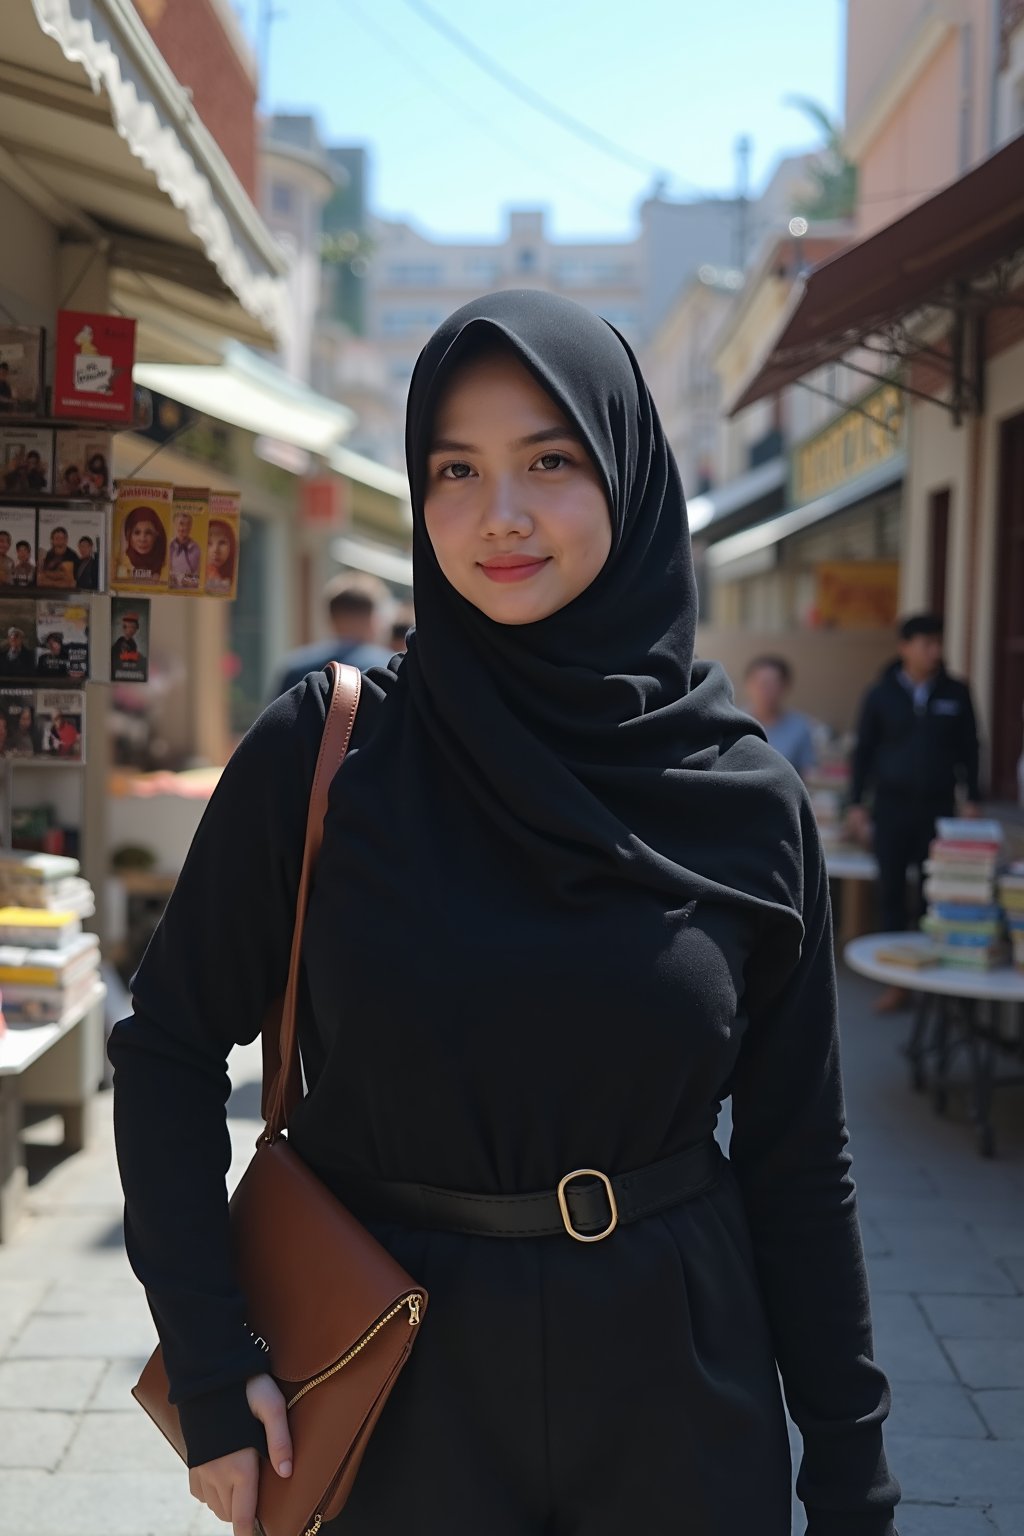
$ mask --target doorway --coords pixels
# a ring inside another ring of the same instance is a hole
[[[1024,729],[1024,536],[1024,413],[1003,422],[1000,428],[997,538],[996,547],[997,583],[994,644],[994,682],[992,752],[992,795],[999,800],[1015,802],[1018,797],[1017,764],[1021,754]]]

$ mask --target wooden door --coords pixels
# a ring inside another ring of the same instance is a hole
[[[1000,440],[996,558],[997,570],[992,751],[992,795],[998,800],[1017,801],[1017,765],[1022,749],[1024,698],[1024,413],[1001,424]]]

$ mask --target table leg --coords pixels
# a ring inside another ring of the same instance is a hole
[[[905,1053],[910,1063],[911,1085],[915,1091],[922,1091],[926,1085],[925,1062],[928,1050],[928,1037],[930,1018],[933,1011],[932,1001],[927,994],[919,993],[914,997],[913,1020],[910,1034],[905,1047]]]
[[[984,1157],[992,1157],[994,1153],[994,1131],[991,1121],[994,1073],[994,1044],[977,1030],[977,1002],[971,998],[964,1001],[965,1037],[971,1062],[972,1082],[972,1117],[979,1150]]]
[[[950,1048],[949,1041],[951,1001],[939,995],[935,1000],[935,1022],[933,1039],[934,1061],[933,1104],[936,1114],[944,1114],[947,1106],[948,1098],[948,1067]]]

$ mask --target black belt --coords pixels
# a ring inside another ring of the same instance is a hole
[[[467,1234],[502,1237],[544,1237],[567,1233],[580,1242],[595,1242],[611,1235],[617,1226],[632,1223],[696,1196],[716,1183],[723,1157],[713,1138],[674,1156],[613,1178],[594,1168],[578,1169],[563,1176],[556,1190],[520,1195],[484,1195],[391,1181],[360,1181],[338,1190],[342,1198],[363,1221],[392,1220],[411,1226]]]

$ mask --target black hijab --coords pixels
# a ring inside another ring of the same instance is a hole
[[[532,864],[539,902],[561,905],[608,899],[633,884],[655,891],[669,913],[700,900],[727,902],[776,921],[799,942],[800,784],[784,760],[768,748],[758,724],[735,708],[729,683],[719,665],[695,662],[696,589],[682,484],[647,386],[629,346],[610,325],[576,303],[538,291],[506,291],[481,298],[455,312],[435,333],[417,361],[409,393],[406,444],[413,507],[416,625],[406,657],[371,675],[387,694],[377,731],[345,777],[346,821],[373,814],[384,782],[398,805],[413,799],[426,765],[442,765],[445,790],[466,807],[466,836],[479,837],[481,824]],[[426,531],[422,506],[434,414],[453,369],[489,345],[510,347],[580,431],[604,485],[612,523],[612,548],[605,566],[590,587],[557,613],[533,624],[509,626],[491,620],[455,591],[441,572]]]

